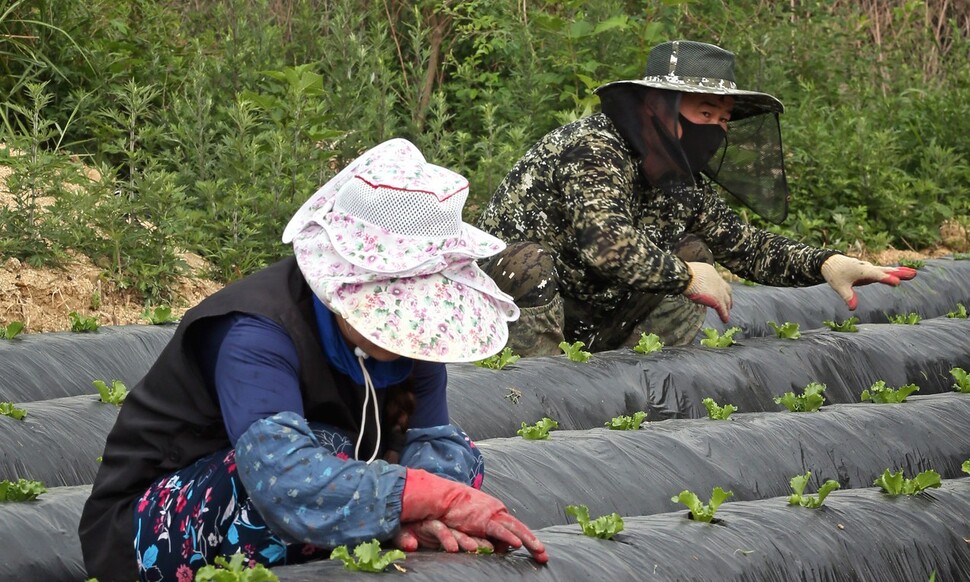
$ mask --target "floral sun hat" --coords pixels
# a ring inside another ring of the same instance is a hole
[[[628,84],[674,91],[732,96],[736,100],[732,115],[732,121],[766,113],[784,113],[784,107],[781,101],[767,93],[739,89],[735,81],[735,55],[715,45],[687,40],[676,40],[663,43],[652,48],[649,54],[645,73],[642,79],[616,81],[602,86],[595,91],[621,84]]]
[[[500,240],[462,221],[461,214],[468,192],[468,180],[453,171],[427,163],[420,151],[407,140],[395,139],[383,143],[360,156],[315,193],[294,216],[284,231],[283,243],[292,242],[299,267],[313,292],[333,311],[374,344],[399,355],[428,361],[455,362],[480,360],[501,351],[508,339],[508,322],[518,318],[519,309],[474,262],[502,251],[506,245]]]

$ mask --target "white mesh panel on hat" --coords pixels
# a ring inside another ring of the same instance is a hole
[[[334,211],[344,213],[386,229],[396,234],[415,237],[453,237],[460,235],[462,224],[462,208],[467,197],[467,184],[457,192],[444,194],[418,190],[411,190],[380,185],[374,187],[357,176],[341,188],[334,201]],[[439,201],[439,195],[445,198]]]

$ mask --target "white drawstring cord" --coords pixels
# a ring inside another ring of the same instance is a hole
[[[376,459],[380,447],[381,437],[381,426],[376,391],[363,360],[370,356],[359,347],[355,347],[354,352],[358,359],[365,381],[365,400],[363,406],[359,433],[354,452],[354,457],[359,460],[359,448],[362,442],[364,432],[366,424],[366,418],[368,402],[373,398],[373,406],[375,423],[377,430],[377,439],[371,456],[366,462],[368,465]]]

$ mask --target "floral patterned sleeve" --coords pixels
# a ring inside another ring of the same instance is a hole
[[[716,260],[732,272],[745,278],[762,284],[776,286],[807,286],[824,282],[821,272],[822,263],[837,252],[815,248],[753,226],[744,222],[709,184],[704,190],[704,210],[696,219],[694,231],[707,242]]]
[[[353,460],[323,444],[301,416],[290,412],[283,412],[257,421],[237,440],[236,455],[239,475],[253,503],[272,530],[288,543],[307,543],[326,548],[347,544],[353,545],[373,539],[388,540],[399,527],[405,467],[378,460],[369,464]]]
[[[401,454],[401,464],[411,468],[422,469],[442,477],[480,489],[484,474],[484,460],[479,450],[464,432],[452,424],[419,429],[408,429],[406,436],[406,442]]]

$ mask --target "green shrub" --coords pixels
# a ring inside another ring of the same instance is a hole
[[[207,258],[220,281],[237,279],[291,252],[278,242],[281,229],[302,201],[360,151],[392,136],[412,139],[431,161],[465,174],[472,183],[465,218],[473,221],[511,166],[544,132],[599,109],[594,89],[609,80],[640,78],[649,48],[663,40],[688,37],[713,41],[737,53],[738,85],[776,94],[788,107],[782,118],[792,215],[783,225],[770,225],[738,207],[753,222],[805,242],[840,249],[918,248],[938,241],[940,221],[970,213],[970,200],[964,194],[970,179],[970,100],[952,98],[970,92],[967,30],[954,24],[966,21],[970,7],[954,1],[935,10],[907,0],[873,3],[746,0],[702,3],[682,0],[640,4],[620,1],[533,3],[428,0],[419,3],[228,0],[223,2],[71,0],[13,1],[0,14],[0,112],[4,142],[27,155],[0,161],[14,168],[15,209],[0,209],[0,253],[34,264],[57,265],[71,248],[90,256],[118,286],[139,291],[147,301],[167,302],[183,268],[178,251],[187,249]],[[83,176],[76,159],[98,169],[104,177],[97,183]],[[55,198],[55,204],[41,211],[41,198]],[[893,35],[877,28],[891,21]]]

